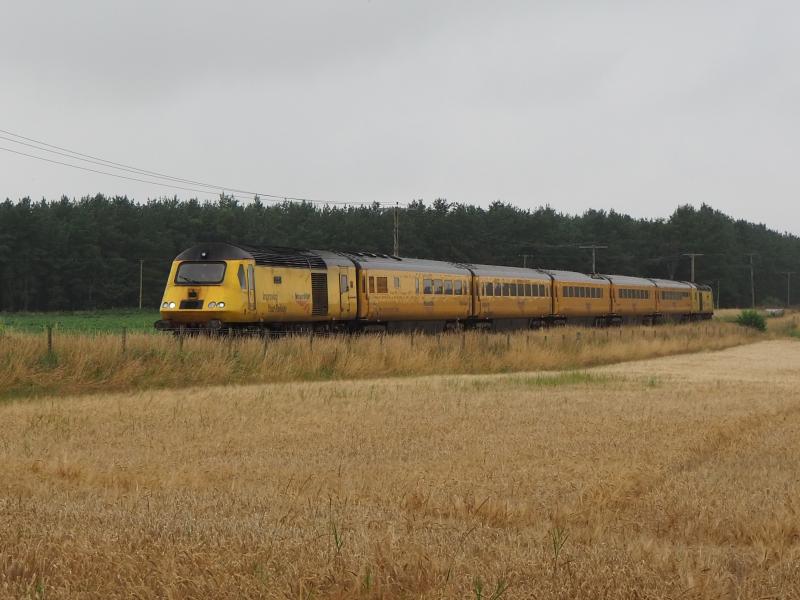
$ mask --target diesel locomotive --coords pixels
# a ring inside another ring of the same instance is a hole
[[[583,274],[577,272],[435,261],[364,252],[337,252],[274,247],[257,248],[221,243],[202,243],[184,251],[173,261],[160,308],[161,319],[154,324],[159,330],[224,331],[389,331],[398,329],[440,331],[463,328],[509,329],[534,328],[575,323],[603,326],[628,322],[652,324],[667,320],[684,321],[712,318],[714,303],[710,287],[693,283],[618,275]]]

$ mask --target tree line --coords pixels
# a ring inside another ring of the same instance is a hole
[[[57,201],[7,200],[0,204],[0,311],[84,310],[138,306],[141,268],[144,307],[152,309],[158,307],[172,258],[185,248],[202,241],[224,241],[260,247],[266,245],[392,253],[394,213],[378,205],[337,207],[298,203],[267,204],[258,199],[246,204],[222,195],[216,202],[163,198],[140,204],[128,198],[98,195],[74,200],[65,197]],[[400,255],[460,262],[591,271],[591,251],[578,246],[594,243],[609,246],[597,253],[597,272],[688,280],[690,275],[687,252],[704,253],[696,262],[696,280],[720,290],[721,307],[751,305],[749,254],[754,253],[756,299],[759,304],[784,304],[786,297],[786,271],[800,270],[800,238],[728,216],[708,206],[680,206],[666,219],[637,219],[613,211],[591,210],[581,215],[565,215],[548,206],[528,210],[497,202],[485,208],[439,200],[428,204],[418,200],[399,210]]]

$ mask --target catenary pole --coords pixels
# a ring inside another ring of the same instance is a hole
[[[606,245],[588,244],[586,245],[582,245],[578,248],[585,249],[592,249],[592,274],[596,274],[596,249],[605,249],[609,247]]]
[[[142,310],[143,304],[143,267],[144,259],[140,259],[139,262],[139,310]]]
[[[749,259],[750,278],[751,290],[751,308],[755,309],[755,298],[754,275],[754,268],[753,257],[758,253],[748,253]]]
[[[685,253],[682,255],[690,257],[691,263],[691,270],[690,279],[693,284],[695,281],[695,258],[705,255],[701,253]]]
[[[399,256],[399,203],[396,203],[394,209],[394,216],[393,239],[393,256]]]
[[[795,274],[797,272],[793,272],[787,271],[786,272],[781,272],[787,276],[787,294],[786,307],[789,308],[791,304],[790,303],[791,280],[791,275]]]

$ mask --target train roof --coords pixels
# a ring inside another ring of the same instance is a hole
[[[326,262],[323,258],[322,254],[328,254],[341,260],[340,256],[329,253],[285,247],[271,246],[256,248],[244,245],[213,242],[203,242],[189,248],[178,255],[174,260],[179,261],[213,261],[236,260],[254,260],[257,265],[286,267],[291,268],[326,269]]]
[[[655,287],[655,283],[649,279],[631,276],[621,275],[614,275],[604,274],[603,277],[608,279],[616,286],[622,285],[648,287]]]
[[[609,281],[599,276],[593,277],[593,276],[577,272],[556,270],[542,269],[544,273],[551,275],[554,281],[565,282],[570,282],[588,284],[601,284],[609,285]]]
[[[652,278],[651,281],[659,288],[671,288],[692,289],[692,285],[686,282]]]
[[[396,271],[402,271],[425,272],[447,274],[466,276],[470,274],[469,270],[464,266],[449,262],[423,259],[401,257],[384,254],[361,252],[342,252],[340,256],[345,256],[363,268]]]
[[[474,264],[464,265],[474,272],[475,275],[483,277],[525,278],[550,281],[550,276],[546,273],[537,269],[516,267]]]

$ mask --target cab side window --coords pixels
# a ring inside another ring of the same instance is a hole
[[[347,275],[341,273],[340,278],[340,293],[344,293],[348,291],[348,279]]]
[[[247,289],[244,266],[240,264],[237,273],[238,280],[240,284],[240,288],[243,290]]]

